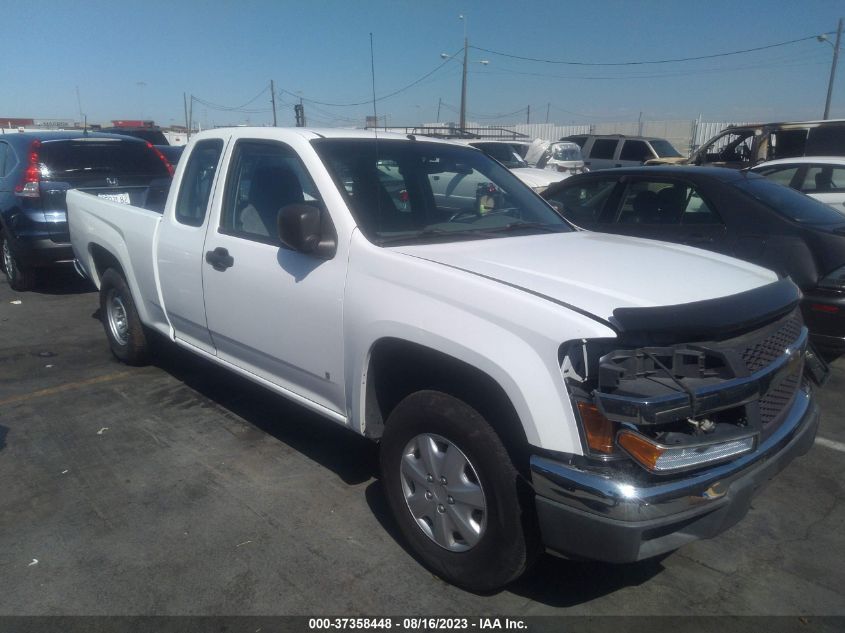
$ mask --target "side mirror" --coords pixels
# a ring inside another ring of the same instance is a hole
[[[324,227],[323,214],[318,206],[308,204],[298,203],[282,207],[278,213],[277,220],[278,236],[282,246],[287,249],[314,255],[322,259],[331,259],[336,252],[337,240],[333,226]]]

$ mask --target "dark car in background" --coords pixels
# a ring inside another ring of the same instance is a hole
[[[172,167],[165,157],[146,141],[129,137],[98,133],[68,132],[40,132],[3,135],[0,139],[0,251],[6,276],[11,287],[20,291],[29,289],[34,285],[36,269],[73,262],[67,222],[65,195],[69,189],[78,188],[118,202],[137,204],[162,211],[172,177]]]
[[[147,141],[166,157],[171,166],[175,168],[184,149],[184,145],[171,145],[161,129],[153,127],[111,127],[99,129],[100,132],[123,135],[141,139]]]
[[[117,134],[135,137],[147,141],[153,145],[162,146],[169,146],[169,142],[161,129],[153,127],[109,127],[98,130],[103,133]]]
[[[802,311],[816,347],[831,355],[845,352],[845,216],[818,201],[752,173],[710,167],[665,166],[607,170],[573,176],[549,187],[542,195],[570,221],[584,229],[655,239],[698,247],[732,256],[763,266],[792,279],[804,292]]]
[[[156,149],[160,151],[166,158],[173,168],[175,168],[186,146],[184,145],[169,145],[165,146],[155,145]]]

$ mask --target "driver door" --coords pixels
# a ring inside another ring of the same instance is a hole
[[[345,402],[343,372],[342,305],[347,259],[341,255],[327,261],[281,247],[276,226],[277,209],[291,203],[322,205],[321,197],[295,150],[280,141],[239,139],[234,146],[220,208],[218,225],[210,227],[206,241],[203,265],[203,284],[208,328],[219,357],[251,373],[337,413],[344,414]]]

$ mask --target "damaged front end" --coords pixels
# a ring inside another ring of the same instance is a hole
[[[792,283],[785,279],[748,298],[743,296],[661,309],[626,309],[613,312],[621,331],[618,339],[572,341],[561,348],[562,372],[580,419],[583,445],[589,458],[605,461],[628,458],[652,474],[668,475],[729,461],[752,451],[777,428],[805,380],[805,365],[818,382],[827,372],[821,361],[808,352],[808,335],[797,304],[801,295]]]
[[[630,562],[666,553],[696,539],[710,538],[729,528],[746,514],[755,495],[767,481],[812,446],[820,420],[809,381],[823,383],[828,369],[809,347],[799,307],[800,292],[787,278],[754,290],[724,298],[674,306],[615,309],[612,321],[618,332],[617,338],[570,341],[560,347],[561,370],[578,418],[584,455],[537,451],[531,458],[531,474],[539,525],[546,548],[564,555],[614,562]]]

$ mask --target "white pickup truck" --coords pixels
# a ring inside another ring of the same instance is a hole
[[[146,362],[153,332],[379,443],[384,488],[401,533],[421,560],[444,579],[473,590],[492,591],[521,575],[544,548],[561,554],[615,562],[640,560],[722,532],[744,515],[757,488],[811,445],[820,419],[806,375],[820,380],[826,368],[807,350],[807,332],[797,308],[800,293],[790,281],[751,264],[684,246],[581,231],[567,223],[508,170],[475,149],[440,141],[366,131],[240,128],[205,131],[192,139],[178,167],[163,214],[74,191],[68,192],[69,226],[78,268],[98,286],[104,330],[114,355],[131,365]],[[470,194],[457,185],[465,178],[487,181]]]

